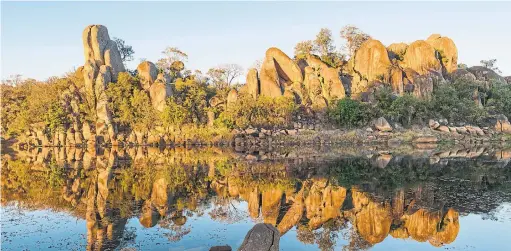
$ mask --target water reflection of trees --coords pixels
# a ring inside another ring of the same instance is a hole
[[[76,149],[42,149],[2,164],[2,204],[14,201],[29,209],[48,208],[67,212],[86,220],[88,250],[100,250],[124,246],[135,239],[134,232],[125,230],[128,218],[138,217],[140,224],[148,228],[158,226],[165,229],[169,241],[176,242],[192,231],[186,223],[189,217],[207,214],[214,220],[226,223],[234,223],[249,217],[275,225],[283,235],[296,227],[297,238],[304,243],[317,245],[323,250],[332,250],[340,236],[347,240],[346,250],[365,249],[382,241],[390,235],[395,238],[408,238],[438,246],[453,242],[459,230],[458,213],[487,213],[509,198],[510,162],[499,152],[468,161],[467,157],[438,153],[419,156],[393,156],[389,155],[353,156],[325,160],[320,158],[306,156],[282,158],[277,161],[247,162],[239,155],[223,149],[187,150],[179,149],[162,151],[153,149],[107,150],[98,153]],[[248,203],[248,210],[244,211],[238,206],[240,202]],[[478,194],[477,200],[469,199],[470,194]]]

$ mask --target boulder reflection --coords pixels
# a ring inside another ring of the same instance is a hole
[[[333,153],[343,157],[324,156],[320,151],[308,154],[296,153],[272,154],[258,153],[257,158],[267,161],[246,161],[248,155],[218,148],[196,149],[153,149],[149,148],[107,149],[44,148],[20,153],[13,158],[4,156],[2,166],[2,204],[15,203],[26,209],[51,209],[67,212],[86,221],[88,250],[102,250],[115,248],[135,239],[126,227],[127,220],[136,216],[143,227],[151,228],[157,225],[168,230],[167,238],[174,243],[192,231],[188,223],[190,217],[207,214],[214,220],[230,223],[249,218],[274,225],[284,235],[295,227],[298,239],[305,243],[315,243],[323,250],[331,249],[342,233],[348,241],[347,249],[364,249],[377,244],[390,237],[425,242],[437,247],[454,242],[460,230],[459,215],[474,212],[488,212],[499,204],[499,199],[493,196],[506,182],[510,155],[508,150],[470,150],[456,149],[451,152],[423,152],[416,154],[392,155],[388,153],[379,154],[351,155],[342,151]],[[470,188],[484,194],[476,203],[465,195]],[[234,206],[234,201],[247,203],[246,210]]]

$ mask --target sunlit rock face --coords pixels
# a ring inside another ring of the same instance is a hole
[[[323,80],[321,87],[320,93],[322,97],[328,100],[339,99],[346,97],[346,92],[344,87],[348,83],[343,83],[339,75],[339,69],[334,68],[330,67],[314,55],[309,55],[305,61],[304,68],[305,78],[307,78],[307,75],[311,75],[305,69],[306,66],[310,67],[314,71],[316,76],[320,76]],[[311,82],[312,85],[311,88],[313,91],[314,83]],[[315,96],[311,96],[311,99],[314,99],[318,94]]]
[[[284,53],[279,48],[272,47],[267,50],[265,58],[261,67],[260,78],[260,87],[261,95],[271,97],[278,97],[283,95],[283,91],[287,86],[291,86],[294,83],[302,83],[303,79],[300,68]]]
[[[141,83],[143,89],[148,90],[157,78],[158,76],[158,70],[155,64],[149,61],[142,61],[137,67],[137,73]]]
[[[256,190],[250,192],[249,195],[248,202],[249,206],[248,207],[250,216],[253,218],[257,218],[259,217],[260,207],[260,198],[259,193],[257,189],[254,189]]]
[[[349,78],[342,80],[339,75],[339,69],[330,67],[314,55],[307,56],[307,59],[302,59],[296,62],[290,58],[278,48],[272,47],[267,50],[264,61],[263,61],[259,72],[255,69],[250,69],[246,78],[246,84],[240,88],[240,94],[251,96],[255,98],[259,96],[263,96],[275,98],[283,96],[292,99],[298,104],[306,104],[321,108],[325,108],[329,101],[342,98],[346,96],[345,86],[349,86]],[[305,68],[309,69],[307,72]]]
[[[168,208],[168,198],[169,200],[168,192],[167,188],[168,184],[167,180],[163,178],[160,178],[153,183],[153,187],[151,193],[151,201],[155,207],[161,215],[165,215],[166,211]]]
[[[266,50],[265,61],[263,64],[267,63],[266,67],[262,68],[267,68],[271,66],[275,69],[272,70],[272,75],[277,77],[277,79],[271,81],[275,81],[275,84],[283,88],[283,89],[287,86],[291,85],[294,83],[299,83],[303,82],[303,79],[301,71],[297,64],[292,60],[283,52],[277,48],[273,47]],[[263,77],[263,73],[261,73],[261,85],[263,86],[267,84],[266,77]],[[273,66],[271,63],[273,60]],[[273,74],[276,73],[276,75]]]
[[[108,107],[108,101],[105,93],[108,83],[117,81],[118,74],[125,71],[125,69],[116,43],[110,39],[107,28],[101,25],[89,25],[84,30],[82,36],[84,50],[85,62],[83,70],[83,74],[85,85],[86,97],[88,100],[89,104],[93,104],[96,108],[97,115],[97,134],[108,133],[111,140],[115,140],[115,131],[112,119],[111,111]]]
[[[404,43],[393,43],[386,47],[389,54],[389,58],[392,59],[401,59],[404,55],[405,54],[408,47],[408,44]]]
[[[432,34],[426,41],[438,52],[441,59],[441,62],[446,72],[447,73],[451,73],[455,71],[458,67],[458,53],[457,48],[453,40],[447,37],[444,37],[438,34]]]
[[[459,214],[455,209],[450,208],[444,216],[440,224],[438,229],[437,227],[437,232],[428,240],[431,244],[438,247],[443,245],[452,243],[456,238],[459,232],[460,227],[459,222]]]
[[[410,44],[406,50],[406,52],[403,57],[403,61],[399,64],[403,68],[410,68],[421,75],[428,74],[430,71],[441,72],[441,64],[436,55],[435,48],[427,42],[423,40],[419,40]]]
[[[163,73],[159,73],[155,82],[148,88],[150,98],[154,109],[160,112],[163,112],[166,106],[166,100],[170,97],[172,96],[172,89],[169,82],[168,84],[167,82],[167,78]]]
[[[371,39],[362,44],[355,54],[353,71],[354,69],[354,76],[355,74],[360,76],[361,80],[365,80],[369,83],[377,80],[381,81],[388,78],[388,74],[391,64],[386,47],[379,41]],[[356,93],[367,91],[360,86],[353,86],[352,90]]]
[[[248,72],[246,78],[246,84],[240,89],[240,93],[248,95],[254,98],[255,100],[259,96],[261,92],[260,89],[260,85],[259,81],[258,70],[255,68],[250,68]]]
[[[235,89],[231,89],[228,94],[227,97],[226,104],[227,102],[227,107],[233,106],[236,102],[238,98],[238,91]]]
[[[260,78],[261,88],[260,88],[262,96],[270,97],[274,98],[282,96],[283,92],[280,83],[278,73],[276,69],[275,62],[272,58],[265,58],[261,67]]]

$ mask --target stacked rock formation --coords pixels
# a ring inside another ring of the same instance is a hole
[[[362,44],[355,54],[354,58],[351,59],[353,67],[351,70],[353,76],[354,84],[351,89],[353,93],[361,93],[367,90],[370,85],[376,81],[383,81],[389,78],[389,71],[391,64],[386,48],[380,41],[371,39]]]
[[[240,89],[240,93],[255,97],[263,96],[275,98],[283,96],[293,98],[296,103],[309,103],[319,107],[325,107],[328,101],[344,97],[345,91],[343,83],[339,77],[339,69],[330,67],[314,56],[309,57],[296,62],[279,49],[272,47],[266,51],[266,55],[259,73],[257,69],[250,69],[247,75],[246,84]]]
[[[305,59],[293,60],[280,50],[273,47],[267,50],[263,63],[259,72],[255,69],[250,69],[247,75],[246,85],[240,89],[240,93],[248,94],[255,98],[259,96],[265,96],[274,98],[283,96],[292,97],[299,104],[310,105],[317,108],[325,108],[330,101],[342,98],[347,95],[366,100],[376,87],[388,85],[394,93],[401,95],[407,92],[421,98],[430,98],[435,86],[442,83],[448,77],[452,75],[459,75],[457,67],[458,52],[454,43],[450,38],[435,34],[425,40],[419,40],[410,44],[402,43],[395,43],[386,47],[378,40],[370,39],[363,43],[350,60],[340,68],[333,68],[329,66],[314,55],[309,55]],[[491,73],[479,73],[484,78]],[[481,72],[475,68],[474,71]]]
[[[458,54],[457,49],[454,43],[451,39],[447,37],[443,37],[438,34],[434,34],[429,37],[426,41],[428,43],[439,53],[440,61],[446,73],[451,73],[458,68],[457,64]]]
[[[299,85],[303,80],[300,68],[287,55],[277,48],[272,47],[266,51],[266,56],[261,68],[260,80],[261,84],[261,95],[271,97],[278,97],[283,95],[284,90],[294,85]]]
[[[169,77],[165,75],[167,74],[161,73],[158,74],[158,70],[155,64],[149,61],[144,61],[139,64],[137,68],[138,75],[141,81],[142,88],[149,92],[150,99],[154,109],[161,112],[164,110],[166,103],[166,99],[172,95],[172,89],[169,83]]]
[[[381,42],[377,40],[371,39],[363,43],[354,56],[347,64],[347,73],[352,76],[352,85],[350,89],[352,95],[356,97],[362,97],[366,94],[372,92],[373,88],[381,84],[389,85],[396,94],[401,95],[406,92],[411,93],[420,98],[429,98],[435,85],[439,84],[450,74],[454,73],[457,69],[457,60],[458,56],[457,49],[453,41],[449,38],[435,34],[430,36],[427,40],[419,40],[410,44],[402,43],[394,43],[385,48]]]
[[[86,98],[89,104],[96,108],[96,134],[101,135],[107,132],[111,141],[115,140],[115,127],[112,120],[111,112],[108,106],[108,101],[105,92],[109,83],[117,81],[118,74],[125,71],[120,54],[114,41],[110,39],[107,28],[101,25],[88,25],[83,32],[82,37],[84,48],[85,64],[83,68],[83,72],[85,87]]]

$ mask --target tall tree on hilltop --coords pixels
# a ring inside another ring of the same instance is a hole
[[[315,50],[320,56],[325,56],[329,54],[331,52],[335,50],[335,46],[333,44],[332,34],[330,30],[326,28],[322,28],[318,34],[316,35],[316,39],[314,40]]]
[[[126,44],[124,40],[116,37],[115,37],[112,39],[116,42],[117,46],[118,49],[121,56],[121,59],[124,64],[129,61],[132,61],[134,58],[133,54],[136,52],[133,50],[132,46]]]
[[[181,76],[180,72],[184,69],[184,63],[188,58],[187,54],[176,47],[168,47],[161,53],[165,56],[158,60],[156,64],[161,72],[169,74],[172,78],[176,78]]]
[[[320,56],[321,60],[327,64],[332,67],[337,67],[343,64],[344,57],[345,56],[338,52],[333,44],[332,31],[326,28],[322,28],[316,36],[316,38],[313,42],[314,48],[313,46],[313,51]]]
[[[305,58],[312,53],[314,49],[314,45],[313,41],[309,40],[305,40],[307,41],[302,41],[296,44],[294,53],[296,58],[301,59],[301,58]]]
[[[355,26],[353,25],[346,25],[341,29],[340,34],[341,38],[347,41],[343,47],[347,51],[349,56],[352,57],[361,45],[366,41],[371,38],[368,34],[365,33]]]
[[[236,64],[226,64],[213,68],[209,69],[207,73],[211,80],[213,85],[219,89],[224,89],[230,86],[231,86],[232,82],[238,77],[242,75],[243,71],[243,69],[240,65]]]

